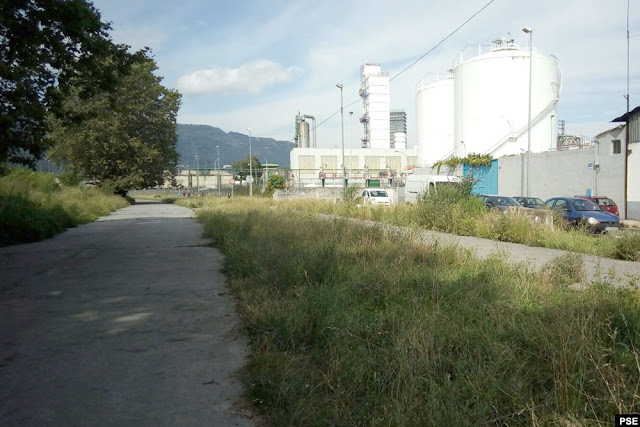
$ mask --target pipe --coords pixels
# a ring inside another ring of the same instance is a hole
[[[316,121],[315,117],[310,115],[305,114],[304,113],[303,118],[308,118],[312,120],[313,122],[313,148],[317,148],[316,129]]]

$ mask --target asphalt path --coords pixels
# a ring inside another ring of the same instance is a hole
[[[242,390],[235,373],[245,364],[248,353],[245,337],[241,334],[233,297],[228,295],[221,269],[222,255],[201,238],[202,227],[192,219],[193,211],[178,206],[148,202],[139,202],[92,223],[75,228],[46,241],[0,248],[0,424],[10,426],[75,425],[126,426],[199,426],[256,425],[257,421],[240,401]]]

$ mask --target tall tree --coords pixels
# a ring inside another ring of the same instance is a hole
[[[245,159],[236,161],[232,164],[232,168],[237,171],[233,174],[241,180],[245,180],[245,179],[249,174],[250,169],[249,158],[248,154]],[[251,155],[251,167],[254,177],[261,177],[262,175],[261,170],[262,166],[257,156]]]
[[[86,81],[93,83],[85,87],[105,89],[114,83],[112,70],[104,68],[105,62],[96,59],[106,57],[126,57],[127,46],[113,44],[107,32],[111,28],[108,24],[101,22],[99,12],[87,0],[0,0],[0,162],[8,161],[25,164],[32,164],[46,151],[47,113],[55,112],[59,102],[59,94],[64,92],[73,77],[82,72]],[[111,64],[123,63],[119,60]]]
[[[52,142],[50,157],[70,170],[87,178],[98,180],[118,193],[123,193],[130,189],[137,189],[160,185],[171,177],[179,156],[175,149],[177,139],[176,128],[176,117],[180,103],[180,94],[161,85],[162,78],[154,75],[156,63],[147,57],[145,61],[132,65],[128,73],[122,73],[114,92],[99,92],[90,97],[80,97],[83,85],[73,86],[62,102],[60,115],[51,117],[51,132],[49,137]]]

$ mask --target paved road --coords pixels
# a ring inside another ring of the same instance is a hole
[[[88,225],[77,227],[44,242],[0,248],[0,424],[17,426],[72,425],[152,426],[255,425],[256,421],[238,402],[241,387],[233,375],[247,360],[246,340],[239,332],[234,300],[225,291],[224,277],[220,272],[222,255],[201,239],[201,227],[193,220],[191,211],[181,207],[142,201]]]
[[[521,244],[502,242],[487,239],[443,233],[434,231],[418,230],[386,224],[378,222],[354,219],[347,220],[384,230],[389,234],[399,236],[405,239],[411,239],[424,244],[432,244],[436,241],[440,244],[470,249],[477,257],[484,258],[497,254],[503,256],[505,260],[513,264],[520,263],[525,263],[527,267],[536,271],[540,269],[559,256],[566,255],[569,251],[537,247],[532,247]],[[582,254],[583,264],[587,282],[600,278],[604,279],[615,285],[625,285],[634,284],[640,287],[640,261],[633,262]],[[345,218],[332,215],[319,214],[320,217],[332,220],[342,220]]]

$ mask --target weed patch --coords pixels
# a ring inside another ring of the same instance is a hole
[[[0,245],[38,241],[55,235],[70,227],[89,222],[109,213],[128,204],[124,198],[107,194],[98,189],[89,189],[78,186],[64,186],[54,175],[21,170],[14,170],[7,176],[0,178],[0,239]]]
[[[238,297],[255,356],[243,375],[249,397],[274,425],[308,424],[319,425],[457,425],[461,424],[540,425],[610,423],[614,413],[640,411],[639,379],[640,299],[637,289],[615,289],[605,284],[595,284],[578,293],[567,285],[584,279],[580,256],[568,256],[550,264],[541,276],[521,266],[510,266],[498,255],[478,261],[466,251],[440,245],[420,246],[388,237],[377,228],[356,226],[346,221],[317,220],[311,216],[292,215],[288,208],[265,201],[205,201],[197,214],[207,234],[226,255],[225,270]]]

